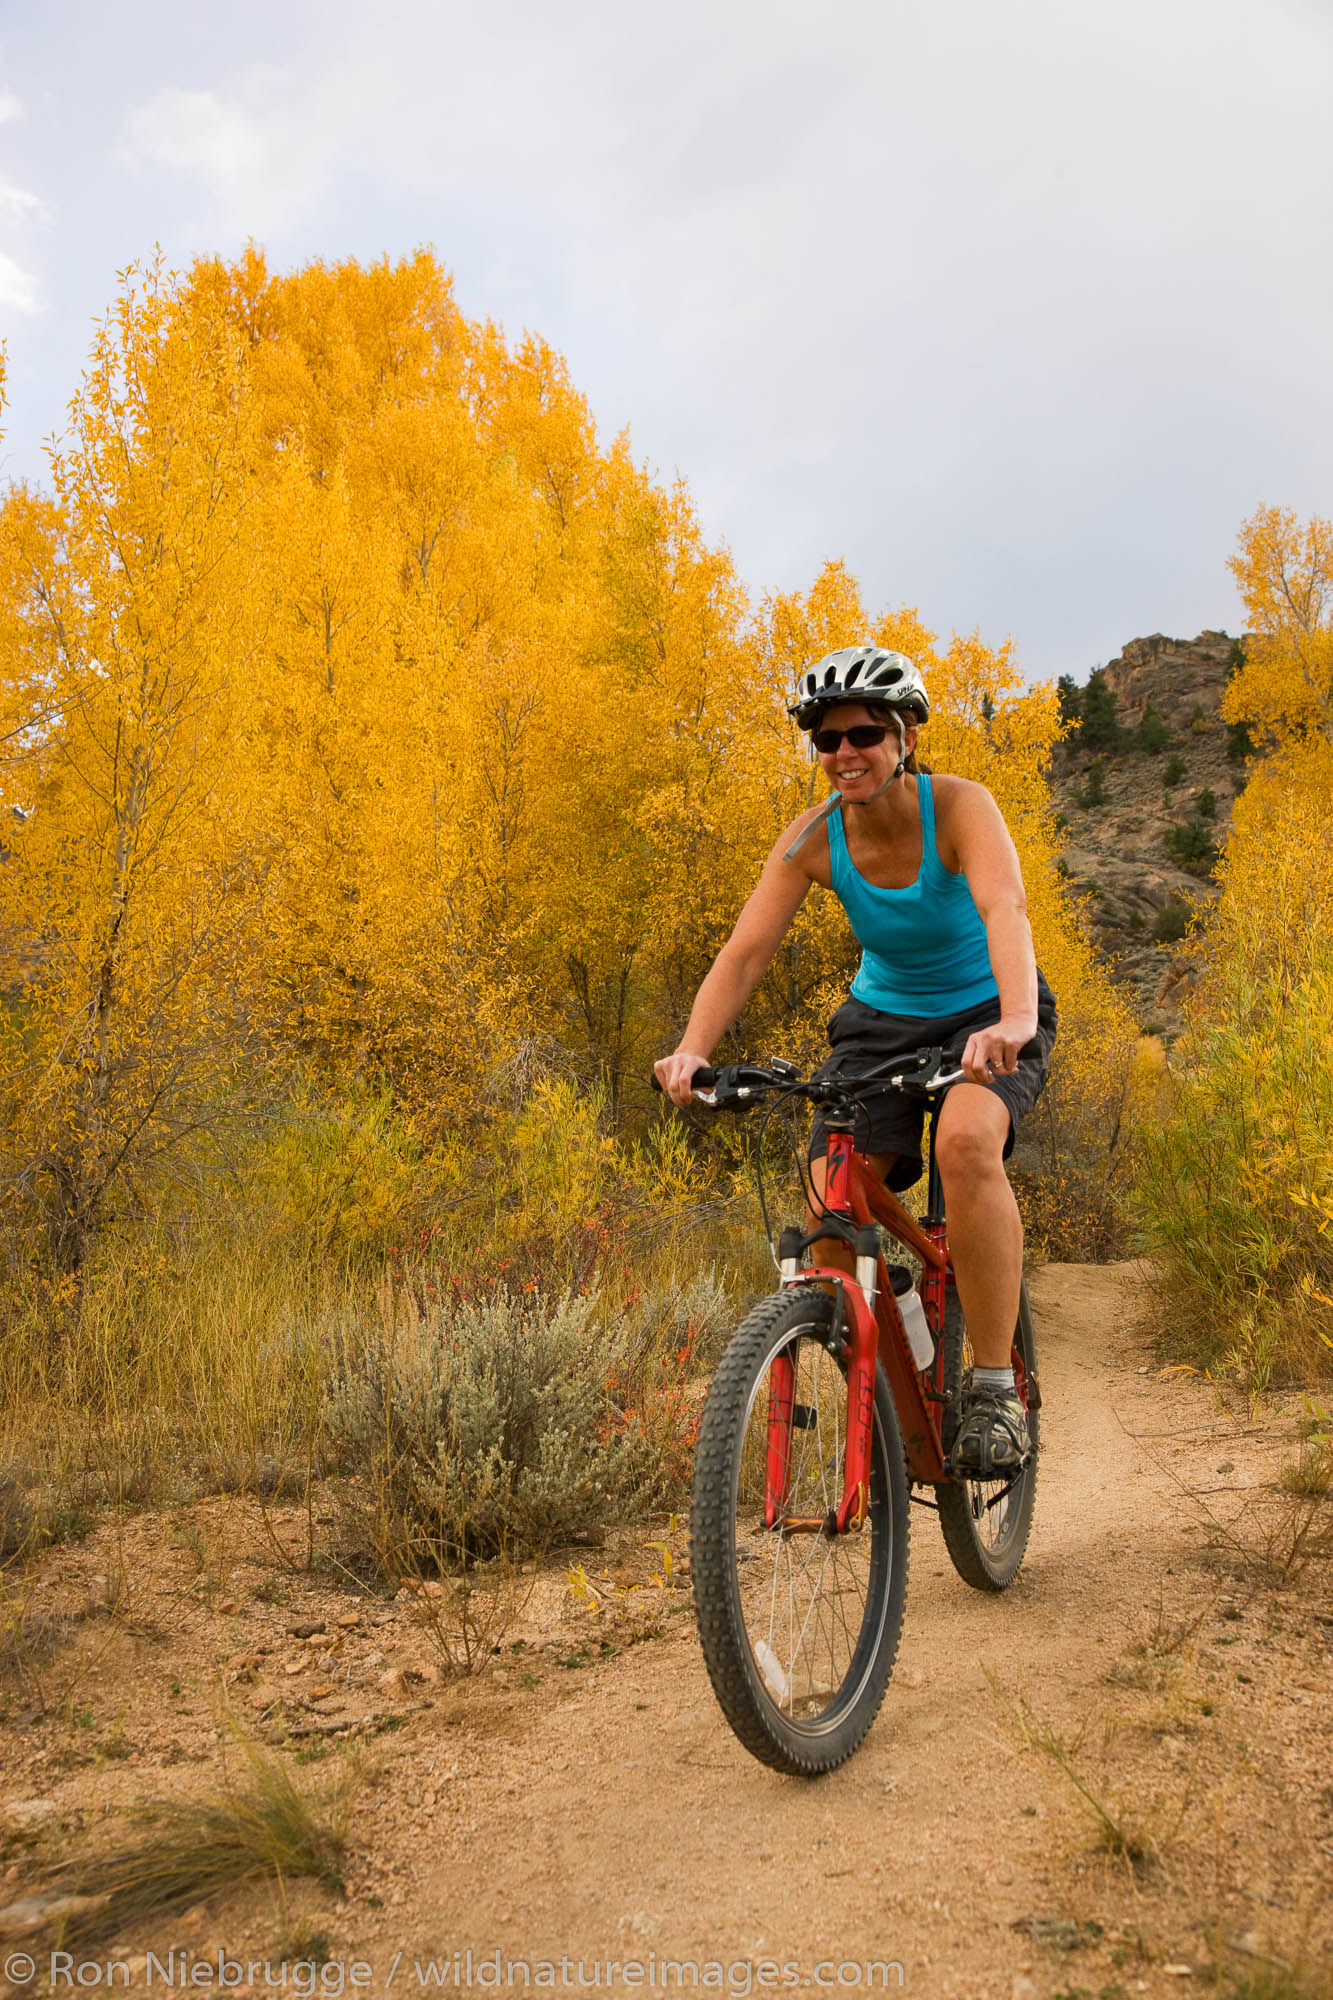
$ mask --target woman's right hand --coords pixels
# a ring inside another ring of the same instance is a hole
[[[707,1066],[708,1058],[681,1049],[655,1062],[654,1072],[665,1094],[678,1106],[685,1107],[693,1101],[693,1094],[690,1088],[690,1079],[698,1070]]]

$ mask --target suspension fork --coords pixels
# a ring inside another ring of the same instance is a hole
[[[936,1393],[934,1426],[939,1431],[940,1398],[943,1392],[943,1374],[944,1360],[942,1338],[946,1313],[948,1286],[955,1281],[949,1261],[943,1190],[936,1152],[936,1131],[941,1100],[934,1099],[928,1111],[928,1166],[927,1211],[920,1224],[923,1234],[943,1254],[940,1264],[922,1266],[921,1295],[928,1324],[936,1340],[936,1358],[933,1371],[933,1387]]]
[[[793,1422],[795,1367],[789,1350],[785,1349],[773,1358],[769,1371],[769,1395],[764,1520],[766,1528],[777,1525],[785,1507],[790,1469],[791,1441]]]
[[[794,1283],[833,1282],[838,1287],[847,1322],[847,1403],[843,1493],[827,1518],[787,1519],[785,1512],[790,1474],[791,1442],[795,1408],[795,1367],[788,1351],[775,1355],[770,1366],[764,1518],[766,1527],[782,1525],[789,1532],[844,1532],[862,1525],[867,1515],[874,1407],[878,1330],[872,1306],[875,1262],[874,1256],[859,1256],[856,1282],[840,1270],[817,1268],[801,1273]],[[852,1221],[850,1170],[853,1141],[850,1132],[829,1131],[824,1203],[827,1214]]]

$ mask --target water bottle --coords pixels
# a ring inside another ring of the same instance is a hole
[[[890,1269],[895,1301],[905,1329],[915,1365],[921,1372],[931,1366],[935,1353],[934,1340],[927,1321],[923,1304],[913,1282],[911,1273],[905,1266],[893,1265]]]

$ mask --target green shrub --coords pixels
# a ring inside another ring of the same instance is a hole
[[[1160,754],[1172,740],[1172,733],[1158,711],[1149,702],[1146,706],[1136,732],[1136,741],[1139,749],[1152,754]]]
[[[1108,795],[1106,790],[1103,760],[1098,757],[1088,768],[1083,785],[1076,794],[1076,802],[1086,809],[1093,809],[1106,803]]]
[[[635,1509],[680,1496],[663,1485],[679,1482],[698,1410],[683,1392],[700,1314],[687,1295],[612,1312],[597,1293],[517,1294],[503,1284],[486,1296],[431,1304],[426,1311],[386,1294],[375,1322],[355,1318],[338,1334],[334,1376],[325,1396],[324,1426],[345,1479],[339,1488],[352,1546],[389,1580],[457,1566],[472,1557],[535,1551]],[[710,1286],[710,1309],[717,1309],[720,1288]]]
[[[1152,936],[1159,943],[1177,942],[1185,936],[1190,920],[1190,908],[1183,900],[1172,897],[1155,917],[1151,929]]]
[[[1177,865],[1193,873],[1204,874],[1208,872],[1216,858],[1216,850],[1210,831],[1199,818],[1185,823],[1168,828],[1163,837],[1163,843],[1168,853]]]
[[[1210,788],[1202,788],[1195,796],[1195,808],[1198,815],[1202,818],[1214,818],[1216,810],[1216,796]]]
[[[1243,762],[1253,754],[1254,746],[1248,723],[1242,720],[1228,725],[1226,752],[1229,759],[1234,762]]]
[[[1136,1205],[1143,1248],[1153,1257],[1162,1291],[1161,1336],[1177,1359],[1239,1368],[1256,1388],[1275,1378],[1314,1384],[1333,1372],[1333,1020],[1333,881],[1326,864],[1333,824],[1333,757],[1321,741],[1260,764],[1224,856],[1220,898],[1208,923],[1185,1036],[1175,1046],[1159,1099],[1138,1125]]]
[[[1178,754],[1173,754],[1167,761],[1163,771],[1163,786],[1169,788],[1178,784],[1185,775],[1186,766],[1183,758]]]
[[[1172,1074],[1172,1092],[1158,1117],[1142,1125],[1136,1200],[1143,1246],[1160,1261],[1170,1301],[1170,1342],[1176,1355],[1200,1364],[1238,1368],[1259,1388],[1272,1378],[1311,1382],[1327,1372],[1333,1357],[1333,1169],[1327,1142],[1333,1123],[1333,1071],[1328,1024],[1333,985],[1327,966],[1301,984],[1279,954],[1273,966],[1235,981],[1232,1017],[1206,1016],[1192,1029],[1184,1061]]]

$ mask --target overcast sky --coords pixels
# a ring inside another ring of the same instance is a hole
[[[1242,625],[1225,563],[1241,520],[1263,501],[1333,512],[1333,3],[1321,0],[727,0],[682,4],[317,0],[9,2],[0,8],[0,323],[12,367],[5,473],[42,479],[42,440],[58,428],[119,270],[161,245],[171,263],[260,242],[275,265],[436,247],[465,313],[539,331],[563,351],[607,438],[628,423],[637,457],[688,479],[709,537],[727,541],[751,590],[806,587],[826,556],[845,556],[874,606],[913,601],[932,625],[1013,637],[1028,675],[1087,671],[1137,633]]]

